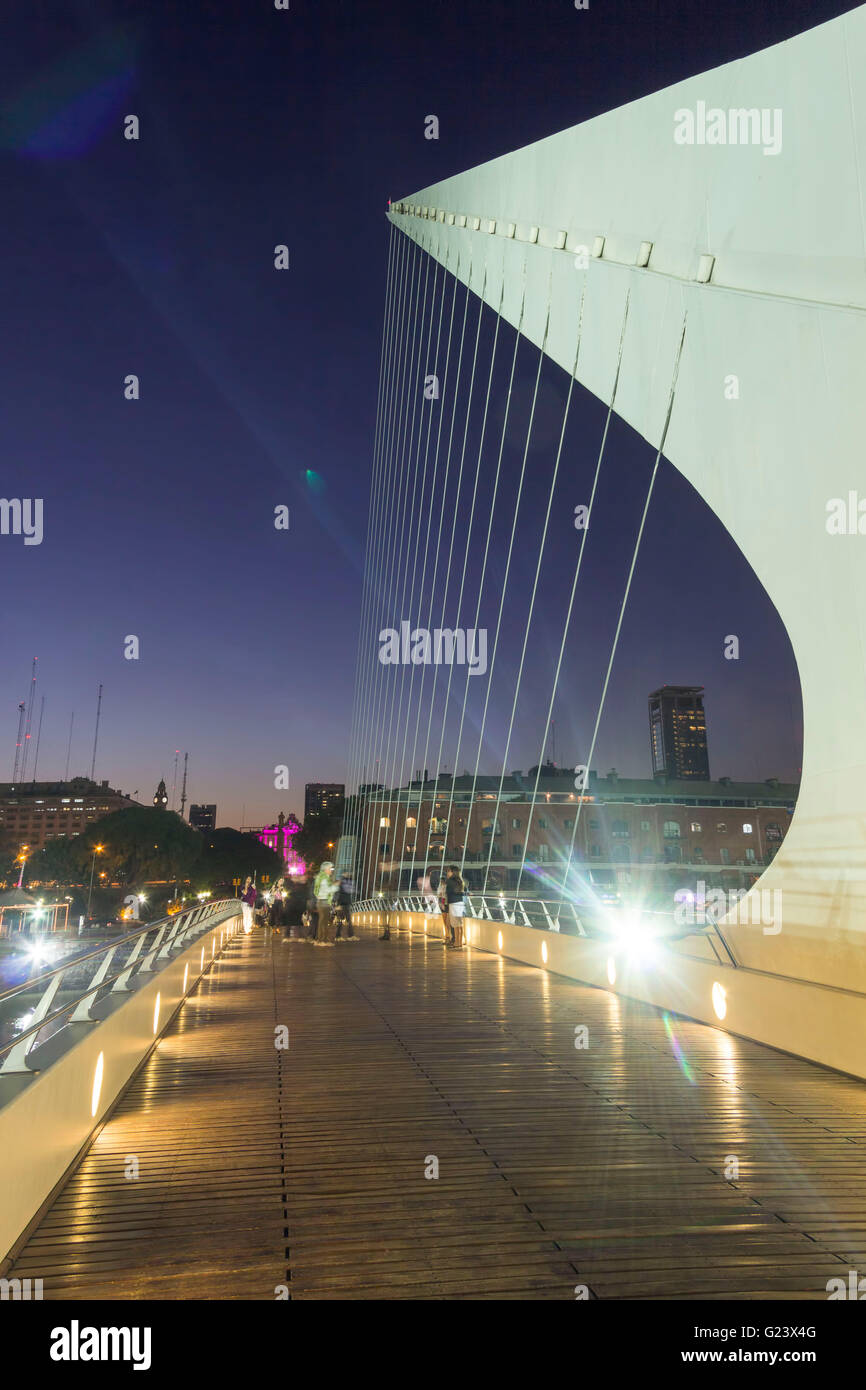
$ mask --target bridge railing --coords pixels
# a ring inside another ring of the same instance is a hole
[[[0,1075],[33,1071],[28,1062],[35,1050],[70,1023],[98,1021],[93,1009],[111,995],[129,995],[159,971],[166,962],[200,934],[239,912],[239,902],[234,898],[206,902],[172,916],[162,918],[88,952],[71,957],[56,968],[42,972],[0,994]]]
[[[588,934],[584,919],[571,902],[556,902],[534,898],[514,897],[498,893],[486,894],[469,892],[464,899],[466,916],[482,920],[491,920],[584,936]],[[354,903],[352,909],[356,912],[381,912],[387,910],[401,912],[430,912],[429,901],[419,894],[380,896]]]
[[[629,909],[600,902],[584,907],[567,900],[557,901],[525,897],[513,897],[499,893],[483,894],[468,892],[464,897],[466,918],[499,922],[580,937],[617,938],[628,919]],[[717,923],[710,919],[683,927],[678,925],[673,910],[644,909],[633,915],[636,924],[650,936],[671,939],[699,936],[706,938],[718,961],[733,966],[738,964],[727,940]],[[382,895],[353,903],[351,911],[359,913],[410,912],[437,915],[422,895]]]

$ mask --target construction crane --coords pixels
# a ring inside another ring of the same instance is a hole
[[[26,707],[24,702],[20,702],[18,707],[19,711],[19,719],[12,780],[14,785],[18,783],[18,779],[23,739],[25,720],[25,711]]]
[[[37,677],[37,664],[38,658],[34,657],[32,662],[31,683],[27,710],[20,775],[22,782],[26,780],[26,774],[32,726],[32,715]]]

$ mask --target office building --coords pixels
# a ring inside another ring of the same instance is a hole
[[[201,831],[213,831],[216,827],[216,818],[217,808],[216,804],[190,804],[189,825]]]
[[[345,796],[345,784],[338,784],[312,783],[305,786],[304,816],[319,814],[336,815],[342,814]]]
[[[665,685],[649,695],[649,713],[652,766],[653,775],[680,780],[694,779],[705,782],[709,780],[709,770],[706,723],[703,701],[703,687]]]
[[[97,784],[84,776],[65,782],[28,782],[24,784],[0,783],[0,847],[17,851],[26,843],[31,853],[41,848],[52,839],[80,834],[92,823],[117,810],[133,808],[140,804],[122,792],[110,788],[107,780]]]

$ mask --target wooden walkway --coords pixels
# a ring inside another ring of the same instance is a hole
[[[45,1299],[274,1299],[282,1285],[293,1299],[574,1299],[578,1284],[600,1299],[765,1298],[826,1299],[826,1280],[866,1266],[866,1086],[763,1047],[481,952],[445,953],[439,943],[404,936],[323,950],[256,933],[238,938],[187,1003],[22,1251],[9,1275],[43,1278]],[[279,1024],[289,1028],[289,1050],[274,1047]],[[588,1049],[575,1049],[575,1027],[588,1027]]]

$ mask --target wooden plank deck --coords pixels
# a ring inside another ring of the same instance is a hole
[[[663,1017],[659,1011],[476,951],[446,954],[439,943],[404,935],[323,950],[256,933],[237,938],[187,1003],[21,1252],[8,1276],[43,1278],[45,1299],[273,1299],[282,1284],[294,1299],[573,1299],[578,1284],[600,1299],[826,1299],[826,1280],[866,1266],[866,1085],[703,1026]],[[291,1032],[288,1052],[274,1047],[274,1028],[283,1023]],[[589,1048],[574,1049],[575,1025],[589,1027]],[[740,1162],[737,1182],[724,1178],[729,1154]],[[438,1160],[439,1178],[424,1177],[431,1155]],[[139,1177],[124,1176],[132,1155],[138,1159]]]

